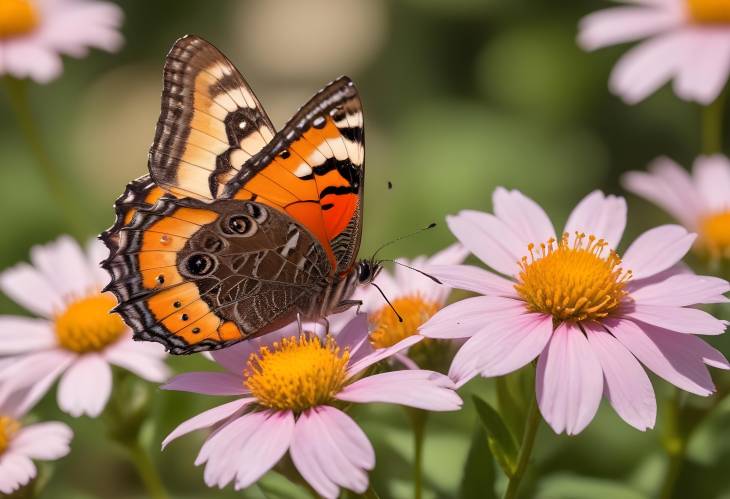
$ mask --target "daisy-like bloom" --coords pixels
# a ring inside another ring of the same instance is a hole
[[[60,376],[57,398],[60,409],[76,417],[84,414],[94,417],[99,415],[108,401],[112,387],[112,364],[128,370],[149,381],[162,383],[170,374],[164,362],[166,355],[161,345],[133,342],[131,332],[117,314],[109,314],[117,302],[112,295],[100,291],[110,278],[98,263],[108,254],[102,243],[94,240],[89,243],[86,255],[73,239],[64,235],[54,242],[31,250],[32,265],[21,263],[0,274],[0,289],[16,302],[41,318],[0,315],[0,359],[7,359],[0,368],[0,401],[10,393],[30,387],[45,394]]]
[[[62,71],[61,53],[78,58],[86,56],[89,46],[110,52],[117,51],[124,42],[119,30],[123,17],[121,9],[112,3],[89,0],[1,0],[0,5],[0,76],[7,74],[19,78],[31,78],[39,83],[46,83],[58,77]]]
[[[521,193],[498,188],[493,195],[494,214],[466,210],[447,219],[451,231],[470,251],[502,276],[473,266],[430,267],[430,271],[446,284],[482,294],[453,304],[439,311],[420,330],[424,336],[435,338],[469,338],[455,356],[449,374],[458,386],[477,375],[498,377],[523,367],[538,357],[536,381],[537,400],[543,416],[556,433],[578,434],[595,416],[603,394],[623,420],[641,431],[654,426],[657,405],[652,386],[640,362],[662,378],[684,390],[707,397],[715,389],[706,365],[730,370],[726,358],[695,334],[717,335],[725,331],[726,323],[695,307],[700,304],[725,302],[730,285],[724,279],[694,275],[678,264],[696,237],[677,225],[660,226],[642,234],[621,255],[616,251],[626,223],[625,199],[593,192],[581,201],[572,212],[561,236],[556,236],[553,226],[541,207]]]
[[[580,20],[578,43],[585,50],[594,50],[606,46],[647,39],[628,51],[618,62],[611,73],[609,88],[631,105],[641,101],[668,81],[673,80],[674,91],[680,98],[706,105],[714,101],[725,86],[730,68],[730,2],[723,0],[624,0],[631,5],[610,8],[593,13]]]
[[[362,347],[368,344],[366,317],[360,313],[335,336],[319,336],[307,333],[299,334],[294,325],[256,340],[243,342],[212,354],[226,372],[193,372],[176,376],[163,388],[211,395],[236,396],[240,398],[209,410],[181,424],[163,441],[163,448],[175,439],[195,430],[216,426],[204,444],[194,464],[205,464],[204,480],[210,486],[223,487],[235,480],[235,489],[247,488],[278,463],[288,451],[294,465],[303,478],[324,498],[337,498],[341,487],[360,493],[368,488],[368,473],[375,465],[374,449],[362,430],[341,408],[350,403],[382,402],[399,404],[434,411],[458,410],[462,403],[448,377],[431,371],[405,370],[366,376],[364,370],[419,341],[417,336],[408,337],[390,348],[368,351]]]
[[[660,157],[649,165],[648,173],[635,171],[625,174],[621,180],[626,189],[651,201],[668,212],[688,229],[698,234],[695,246],[700,253],[712,260],[726,258],[730,259],[730,162],[724,155],[699,156],[695,161],[691,176],[671,159]]]
[[[67,425],[59,422],[49,422],[39,423],[23,426],[21,421],[29,409],[37,399],[37,394],[30,392],[17,392],[0,402],[0,494],[10,494],[31,481],[38,474],[33,460],[49,461],[58,459],[68,454],[69,446],[73,433]]]

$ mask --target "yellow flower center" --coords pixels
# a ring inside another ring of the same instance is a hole
[[[32,31],[38,24],[38,19],[37,12],[29,0],[0,0],[0,39],[12,37],[25,34]]]
[[[515,287],[519,295],[525,300],[532,311],[551,314],[556,321],[578,321],[604,318],[617,308],[625,294],[624,285],[631,275],[631,271],[624,271],[620,266],[622,261],[615,251],[608,248],[606,242],[591,235],[576,233],[572,243],[567,232],[558,243],[553,239],[537,248],[532,243],[528,247],[530,257],[523,257],[518,282]]]
[[[259,350],[249,356],[247,368],[244,372],[246,386],[262,405],[274,409],[301,412],[309,408],[331,402],[344,385],[346,377],[346,369],[349,359],[349,350],[342,351],[333,338],[328,336],[324,341],[314,335],[306,334],[283,339]]]
[[[730,210],[723,212],[714,214],[708,216],[702,220],[700,227],[700,245],[707,249],[711,257],[716,258],[726,257],[730,258]]]
[[[425,300],[418,294],[397,298],[391,303],[403,319],[402,323],[389,305],[384,306],[374,313],[370,314],[369,321],[371,325],[370,341],[374,348],[386,348],[394,345],[404,339],[417,333],[418,328],[437,312],[440,307],[437,303]]]
[[[64,312],[57,316],[55,320],[55,330],[59,344],[66,349],[79,353],[83,353],[102,350],[108,345],[116,341],[125,332],[125,326],[120,316],[109,312],[117,303],[112,295],[99,293],[71,303]]]
[[[698,23],[730,23],[730,0],[687,0],[687,6],[691,19]]]
[[[0,455],[6,450],[15,434],[19,431],[20,427],[20,423],[12,418],[5,416],[0,416]]]

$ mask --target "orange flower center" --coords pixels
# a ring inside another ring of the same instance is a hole
[[[730,23],[730,0],[687,0],[687,5],[690,16],[692,20],[698,23]]]
[[[29,0],[0,0],[0,39],[13,37],[25,34],[34,30],[38,24],[38,14]]]
[[[315,335],[304,334],[283,339],[250,355],[244,375],[246,378],[245,385],[262,405],[274,409],[301,412],[312,407],[330,402],[345,384],[349,352],[341,350],[332,337],[327,337],[324,341]]]
[[[5,416],[0,416],[0,456],[6,450],[14,436],[15,436],[20,429],[20,423],[12,418]]]
[[[704,218],[700,224],[700,235],[699,244],[707,250],[712,258],[730,258],[730,210],[710,215]]]
[[[551,314],[556,321],[578,321],[604,318],[619,306],[622,298],[626,295],[625,284],[631,275],[631,271],[625,271],[620,267],[621,260],[617,253],[607,247],[607,243],[602,239],[576,232],[572,244],[566,232],[558,243],[553,239],[537,248],[532,243],[528,247],[531,256],[522,258],[520,275],[515,288],[520,296],[525,300],[532,311]]]
[[[120,316],[109,311],[118,303],[110,293],[99,293],[73,302],[60,314],[55,319],[55,331],[59,344],[66,349],[79,353],[84,353],[103,350],[108,345],[115,342],[124,332],[126,328]]]
[[[404,320],[400,322],[390,306],[385,305],[368,317],[371,325],[370,341],[374,348],[386,348],[394,345],[407,337],[417,334],[418,328],[439,310],[439,304],[425,299],[418,294],[414,294],[395,299],[392,304]]]

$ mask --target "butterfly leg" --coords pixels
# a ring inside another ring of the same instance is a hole
[[[297,321],[299,336],[302,336],[303,332],[303,327],[302,322],[301,315],[298,311],[297,314]]]
[[[338,304],[337,309],[338,312],[342,312],[347,310],[354,306],[357,306],[356,312],[358,313],[360,312],[360,308],[363,304],[362,300],[343,300]]]

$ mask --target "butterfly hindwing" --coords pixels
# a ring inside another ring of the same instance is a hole
[[[157,185],[177,196],[204,199],[216,198],[227,181],[274,136],[274,127],[250,87],[230,61],[212,45],[199,37],[187,36],[177,41],[167,56],[163,74],[163,89],[161,109],[154,141],[149,154],[150,175]]]
[[[208,203],[195,200],[164,197],[151,207],[138,209],[131,223],[119,231],[119,250],[104,263],[112,275],[112,283],[106,288],[115,294],[120,304],[116,309],[133,329],[136,338],[161,342],[173,353],[178,354],[221,348],[246,338],[260,335],[291,322],[297,309],[306,308],[318,290],[324,286],[331,271],[325,252],[306,230],[284,214],[263,204],[249,201],[219,200]]]
[[[262,150],[246,162],[239,173],[226,185],[221,197],[239,199],[253,199],[283,211],[302,224],[315,235],[326,251],[338,275],[349,271],[354,263],[360,242],[364,169],[364,136],[362,106],[356,87],[348,77],[342,77],[327,86],[312,98]]]

